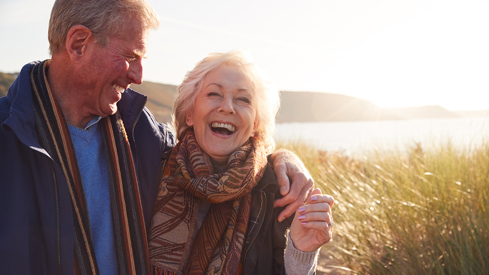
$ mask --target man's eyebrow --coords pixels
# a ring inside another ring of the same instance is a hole
[[[139,50],[134,50],[132,51],[135,56],[142,59],[146,59],[147,57],[144,52],[143,52]]]

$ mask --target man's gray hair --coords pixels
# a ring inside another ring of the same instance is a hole
[[[159,20],[156,13],[151,6],[146,0],[56,0],[53,6],[49,23],[48,38],[50,45],[50,51],[51,55],[59,52],[64,49],[69,29],[76,25],[82,25],[91,30],[98,44],[105,46],[108,44],[110,37],[117,37],[122,36],[127,28],[126,22],[130,22],[129,18],[134,18],[140,20],[143,25],[148,29],[156,29],[159,25]]]

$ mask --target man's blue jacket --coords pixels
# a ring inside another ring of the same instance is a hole
[[[29,71],[38,62],[34,62],[24,66],[5,97],[0,98],[0,274],[73,274],[73,222],[71,198],[61,169],[40,145],[36,133]],[[150,215],[156,197],[158,185],[158,170],[164,153],[173,148],[175,141],[172,134],[165,125],[158,123],[145,106],[147,97],[128,89],[124,92],[118,107],[128,134],[137,173],[143,210],[147,228],[151,219]],[[58,184],[54,184],[55,176]],[[51,167],[51,162],[54,167],[54,172]]]

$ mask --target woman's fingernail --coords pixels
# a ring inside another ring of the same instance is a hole
[[[302,226],[303,225],[307,224],[307,222],[301,222]]]
[[[297,218],[300,220],[304,219],[305,217],[305,215],[301,215]]]
[[[311,199],[312,201],[316,201],[318,199],[317,196],[312,196]]]
[[[302,206],[297,210],[300,212],[304,212],[305,211],[305,207],[303,206]]]

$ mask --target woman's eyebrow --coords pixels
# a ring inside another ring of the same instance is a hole
[[[215,85],[219,87],[219,88],[223,88],[223,85],[222,85],[218,83],[212,82],[213,83],[209,83],[205,88],[210,87],[208,86]],[[242,92],[247,92],[251,94],[251,90],[246,88],[241,88],[237,89],[237,91]]]
[[[209,83],[206,87],[206,88],[212,85],[215,85],[221,88],[223,87],[221,84],[217,83],[212,82],[214,83]]]

